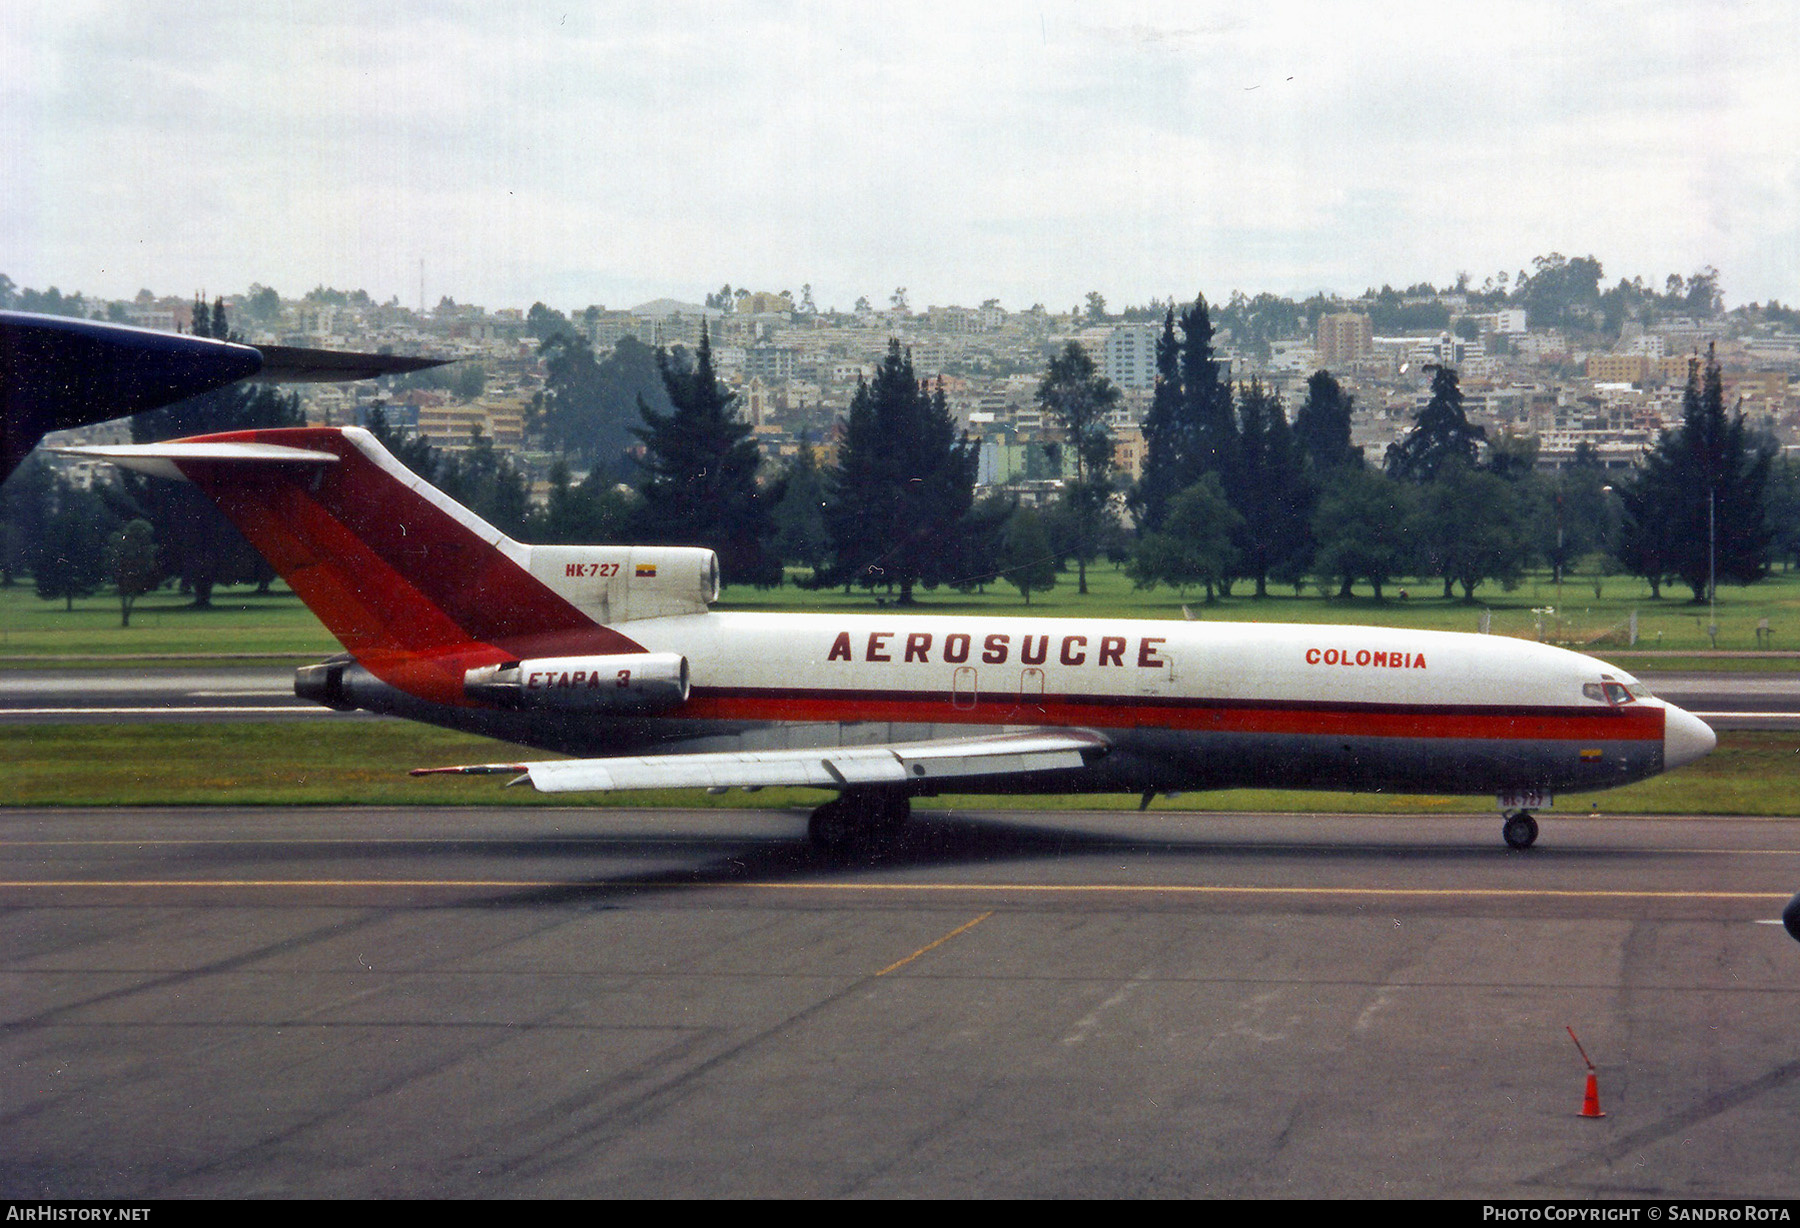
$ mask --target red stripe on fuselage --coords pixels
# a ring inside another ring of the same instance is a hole
[[[681,718],[762,721],[882,721],[912,723],[1014,724],[1119,729],[1159,728],[1172,730],[1365,737],[1482,739],[1532,741],[1661,741],[1665,729],[1661,707],[1574,709],[1547,708],[1513,709],[1473,706],[1433,707],[1365,704],[1279,703],[1065,695],[1028,696],[1015,701],[983,699],[975,708],[956,708],[948,696],[873,692],[719,690],[698,688],[674,716]]]

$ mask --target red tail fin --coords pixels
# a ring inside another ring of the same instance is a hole
[[[139,449],[108,449],[169,462],[207,493],[350,652],[380,674],[377,661],[471,652],[498,658],[550,651],[633,652],[640,647],[595,620],[529,573],[530,551],[406,469],[367,431],[357,428],[296,428],[223,433]],[[256,449],[201,445],[278,445],[314,453],[311,459],[256,455]]]

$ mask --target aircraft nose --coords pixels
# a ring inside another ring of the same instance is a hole
[[[1708,754],[1716,747],[1717,738],[1711,727],[1697,717],[1674,705],[1665,705],[1664,768],[1670,770],[1683,766]]]

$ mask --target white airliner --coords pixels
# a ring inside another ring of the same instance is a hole
[[[424,770],[512,774],[543,791],[812,786],[839,791],[811,815],[812,839],[830,848],[882,834],[906,818],[912,798],[940,793],[1140,793],[1252,786],[1498,795],[1508,845],[1528,848],[1539,830],[1532,814],[1559,791],[1601,789],[1646,778],[1708,754],[1716,737],[1702,720],[1648,695],[1632,676],[1586,655],[1507,637],[1369,627],[978,616],[718,613],[708,610],[718,593],[718,561],[708,549],[529,545],[516,542],[407,470],[367,432],[353,427],[232,432],[158,444],[64,450],[195,483],[211,496],[341,642],[347,654],[298,671],[296,693],[331,706],[388,713],[587,758]]]

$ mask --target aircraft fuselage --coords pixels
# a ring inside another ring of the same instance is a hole
[[[654,747],[700,751],[842,746],[1030,728],[1081,728],[1103,734],[1111,753],[1062,777],[984,778],[981,791],[1171,791],[1253,786],[1458,793],[1606,788],[1649,777],[1705,753],[1714,744],[1710,729],[1681,710],[1646,696],[1631,676],[1583,654],[1507,637],[1372,627],[879,613],[868,615],[711,613],[636,621],[619,628],[647,652],[679,654],[692,664],[687,702],[659,715],[621,717],[571,711],[518,711],[414,699],[352,666],[346,693],[358,705],[575,754],[623,754]],[[523,685],[546,688],[589,686],[578,670],[525,678]]]

